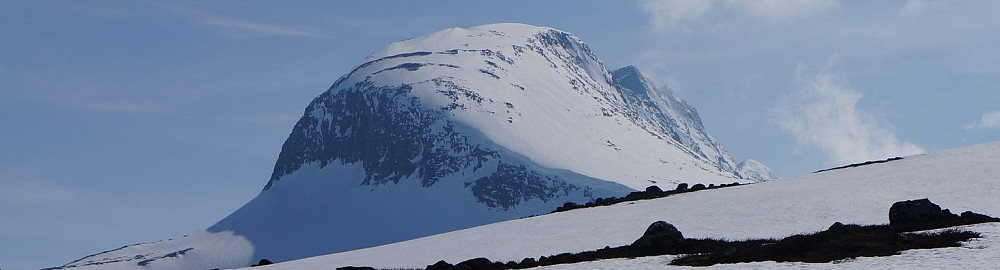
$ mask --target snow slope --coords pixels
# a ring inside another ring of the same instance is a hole
[[[688,237],[719,237],[733,239],[782,236],[824,230],[835,222],[862,224],[888,223],[887,212],[893,202],[911,199],[926,198],[956,213],[969,210],[994,216],[1000,215],[1000,143],[990,143],[916,156],[890,162],[830,171],[736,187],[688,193],[658,199],[564,212],[503,222],[382,246],[286,262],[258,269],[314,269],[353,265],[384,267],[423,267],[442,259],[455,263],[471,258],[484,257],[502,261],[581,251],[628,244],[638,238],[650,223],[661,219],[672,223]],[[845,263],[855,268],[874,266],[888,268],[885,263],[903,263],[908,260],[927,260],[928,265],[956,265],[971,264],[971,268],[1000,265],[1000,248],[996,224],[971,226],[984,233],[986,240],[976,240],[967,247],[924,251],[907,251],[904,255],[885,258],[863,258]],[[630,260],[614,260],[555,267],[559,269],[605,269],[640,266],[661,268],[668,257],[655,257]],[[721,266],[717,268],[737,268],[741,266],[762,268],[781,267],[804,267],[799,264],[755,263],[747,265]],[[834,268],[841,265],[821,264],[814,267]],[[920,261],[906,263],[920,265]]]
[[[773,176],[764,166],[738,166],[717,141],[706,133],[696,110],[667,89],[657,88],[633,66],[610,72],[578,37],[556,29],[519,24],[494,24],[476,27],[447,29],[421,37],[392,43],[372,54],[310,103],[284,143],[269,182],[256,198],[206,230],[207,235],[244,239],[250,243],[238,253],[200,248],[198,243],[180,244],[174,240],[133,246],[89,256],[81,261],[105,261],[118,267],[154,269],[187,268],[186,259],[192,257],[218,257],[220,266],[232,259],[248,263],[263,258],[277,262],[380,245],[547,212],[566,202],[584,203],[599,197],[620,196],[653,184],[669,190],[681,182],[712,184],[766,180]],[[132,260],[116,260],[140,255],[157,259],[140,265]]]

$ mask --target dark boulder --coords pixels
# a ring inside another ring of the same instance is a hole
[[[561,264],[565,264],[574,262],[573,260],[574,254],[568,253],[562,253],[560,254],[548,257],[547,265]]]
[[[960,214],[960,217],[965,218],[989,218],[989,216],[977,213],[970,211],[965,211]]]
[[[829,232],[837,232],[850,231],[857,230],[861,228],[861,226],[854,224],[844,224],[840,222],[836,222],[830,226],[827,230]]]
[[[1000,218],[993,217],[982,214],[977,213],[970,211],[965,211],[960,214],[960,218],[966,222],[970,223],[977,222],[1000,222]]]
[[[579,208],[581,206],[573,202],[566,202],[561,206],[556,208],[555,212],[558,212],[571,210]]]
[[[645,192],[650,195],[658,195],[663,193],[663,191],[660,187],[653,185],[655,186],[650,186],[645,189]]]
[[[455,265],[455,268],[460,269],[491,269],[493,264],[493,263],[490,259],[480,257],[482,258],[477,258],[464,261],[459,263]]]
[[[842,223],[838,221],[839,222],[836,222],[829,227],[828,230],[835,230],[843,228],[845,225]]]
[[[519,265],[523,267],[533,267],[538,266],[538,265],[537,261],[533,258],[525,258],[520,261]]]
[[[651,248],[656,249],[669,247],[684,240],[682,233],[673,225],[664,221],[656,221],[650,225],[641,237],[631,244],[631,247],[636,248],[650,249]]]
[[[699,183],[694,185],[689,189],[692,191],[696,191],[706,189],[706,186],[703,184]]]
[[[262,259],[256,264],[251,265],[251,267],[253,267],[267,265],[273,264],[274,263],[267,259]]]
[[[426,270],[440,270],[451,269],[455,266],[443,260],[441,260],[436,263],[431,265],[426,266]]]
[[[633,191],[635,192],[631,192],[625,196],[625,200],[630,201],[643,199],[646,197],[646,193],[645,193],[641,191]]]
[[[687,190],[689,185],[686,183],[681,183],[674,189],[677,191],[685,191]]]
[[[904,201],[897,202],[892,205],[889,211],[889,217],[890,225],[905,225],[924,222],[932,222],[958,218],[959,217],[946,209],[942,210],[941,207],[933,203],[929,199],[925,198],[924,199]]]

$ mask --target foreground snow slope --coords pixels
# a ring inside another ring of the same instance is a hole
[[[690,193],[658,199],[564,212],[503,222],[377,247],[303,259],[269,266],[261,269],[316,269],[352,265],[363,265],[379,267],[423,267],[442,259],[455,263],[471,258],[482,257],[504,261],[629,244],[640,236],[648,225],[658,219],[673,223],[688,237],[717,237],[734,239],[781,236],[823,230],[836,221],[860,224],[888,223],[887,212],[893,202],[926,197],[955,213],[970,210],[994,216],[1000,216],[1000,143],[990,143],[929,154],[908,157],[898,161],[830,171],[751,185]],[[986,236],[995,242],[995,225],[982,225],[987,231]],[[989,245],[984,248],[995,255],[1000,246]],[[1000,257],[983,256],[993,263],[1000,264]],[[654,257],[635,261],[659,264]],[[934,250],[904,255],[936,254]]]

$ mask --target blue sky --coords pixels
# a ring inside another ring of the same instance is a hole
[[[660,85],[670,87],[699,110],[707,129],[738,159],[756,158],[786,177],[846,163],[1000,140],[1000,17],[994,16],[1000,1],[756,1],[716,0],[704,1],[523,1],[503,2],[439,1],[432,2],[326,1],[279,4],[261,1],[163,2],[131,1],[0,1],[0,171],[0,269],[33,269],[60,265],[83,256],[129,244],[175,237],[205,228],[251,199],[265,185],[284,139],[308,102],[369,54],[385,44],[447,28],[502,22],[519,22],[563,29],[583,39],[610,69],[635,64]]]

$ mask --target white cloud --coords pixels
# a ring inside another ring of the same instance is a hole
[[[805,18],[819,14],[839,6],[839,2],[835,0],[726,0],[725,3],[730,7],[735,8],[755,18],[765,22],[788,22],[796,19]]]
[[[289,36],[319,38],[327,38],[323,34],[282,25],[229,18],[204,11],[175,6],[159,4],[152,4],[161,9],[189,16],[193,19],[192,22],[196,24],[218,28],[240,31],[247,31],[261,34],[270,35]]]
[[[924,15],[931,12],[939,12],[951,10],[950,2],[946,1],[928,0],[907,0],[899,12],[899,15],[903,17],[914,17]]]
[[[73,191],[42,182],[36,181],[28,181],[11,183],[3,180],[4,188],[0,189],[0,203],[7,205],[13,205],[16,207],[23,207],[59,204],[78,199],[79,195]]]
[[[162,106],[158,104],[126,102],[114,102],[94,101],[96,102],[81,103],[77,103],[78,108],[102,111],[133,113],[153,113],[161,111]]]
[[[899,156],[923,153],[924,149],[911,143],[900,141],[888,125],[857,108],[858,101],[864,97],[861,93],[851,89],[843,84],[835,73],[827,71],[821,72],[803,80],[801,68],[798,81],[799,89],[780,104],[775,110],[779,125],[793,134],[800,145],[817,147],[826,154],[831,162],[842,164]]]
[[[927,1],[921,0],[908,0],[900,11],[899,14],[902,16],[915,16],[920,14],[924,12],[927,8]]]
[[[640,5],[651,17],[654,30],[660,32],[679,30],[691,32],[690,26],[717,6],[733,11],[737,14],[745,15],[758,21],[767,23],[788,22],[817,15],[840,6],[839,2],[835,0],[704,0],[700,1],[696,0],[689,1],[685,0],[640,0]]]
[[[1000,110],[997,111],[984,113],[981,117],[981,119],[975,123],[966,125],[966,129],[1000,129]]]
[[[641,0],[640,4],[643,9],[651,15],[653,25],[655,30],[660,31],[666,31],[684,27],[684,25],[696,19],[709,10],[712,5],[712,1],[661,0]]]
[[[79,92],[74,94],[58,95],[42,98],[56,105],[67,108],[80,110],[91,111],[126,113],[156,113],[163,112],[164,107],[162,104],[131,101],[119,99],[112,99],[95,96],[90,94]]]
[[[279,35],[322,38],[326,36],[320,34],[303,30],[278,25],[255,22],[235,20],[214,15],[207,14],[196,21],[202,24],[219,27],[243,30],[272,35]]]

